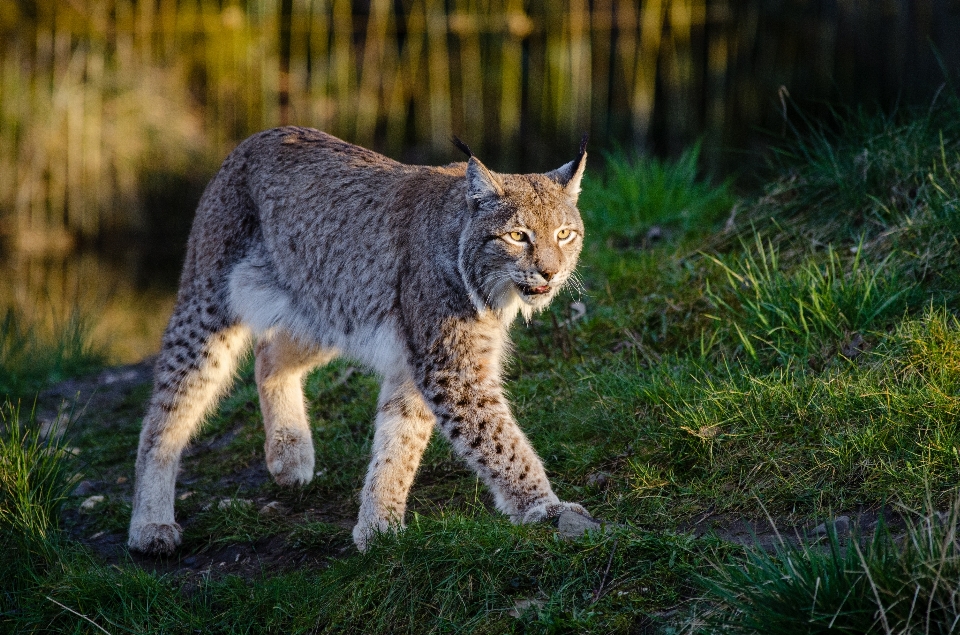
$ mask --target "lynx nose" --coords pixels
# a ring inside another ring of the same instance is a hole
[[[549,282],[556,274],[558,270],[552,269],[544,269],[540,271],[540,275],[544,278],[545,281]]]

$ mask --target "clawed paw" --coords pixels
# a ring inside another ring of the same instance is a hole
[[[583,516],[593,521],[593,518],[582,505],[576,503],[566,502],[557,502],[555,503],[545,503],[534,507],[526,511],[521,518],[520,522],[524,524],[539,522],[550,519],[558,518],[563,512],[572,512]]]
[[[128,542],[128,547],[133,550],[152,555],[168,555],[174,552],[181,543],[182,537],[182,529],[179,524],[175,523],[147,523],[140,525],[131,525]]]
[[[315,458],[315,451],[310,439],[297,436],[290,436],[270,439],[266,449],[268,469],[278,484],[284,486],[307,485],[312,479],[314,474]]]

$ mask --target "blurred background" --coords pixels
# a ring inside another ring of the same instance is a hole
[[[316,127],[409,163],[444,163],[462,159],[448,139],[460,135],[489,166],[500,171],[544,171],[572,158],[581,133],[590,131],[593,158],[611,150],[671,158],[699,142],[703,170],[744,180],[762,165],[763,149],[789,133],[792,117],[817,118],[845,106],[885,111],[932,102],[945,84],[960,82],[960,0],[318,0],[185,1],[175,0],[2,0],[0,10],[0,316],[30,324],[61,325],[77,313],[93,317],[94,340],[107,347],[113,361],[134,361],[156,351],[172,304],[190,220],[203,187],[233,146],[255,131],[287,123]]]

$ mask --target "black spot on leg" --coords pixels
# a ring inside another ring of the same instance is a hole
[[[448,434],[450,439],[453,440],[461,436],[462,432],[458,426],[453,426],[450,430]]]
[[[479,447],[482,443],[482,439],[480,436],[476,436],[470,443],[470,447],[475,449]]]
[[[498,455],[503,453],[503,448],[502,444],[498,443],[495,446],[495,451]]]

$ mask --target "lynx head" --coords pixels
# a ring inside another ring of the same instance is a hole
[[[528,321],[534,312],[544,309],[573,274],[583,243],[583,224],[576,206],[586,159],[585,136],[576,159],[549,173],[517,175],[496,174],[489,170],[460,143],[470,156],[466,171],[469,220],[461,235],[459,249],[459,269],[478,309],[494,309],[509,319],[519,310]]]

